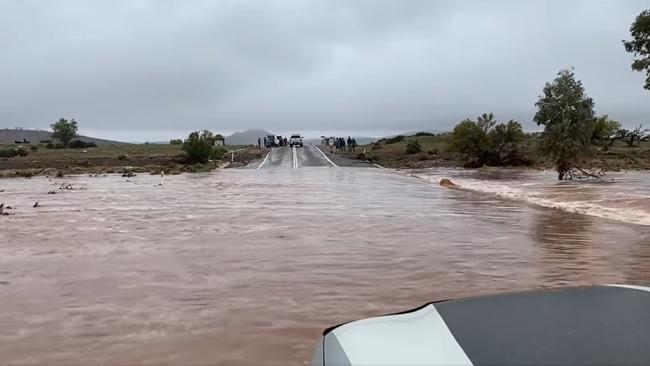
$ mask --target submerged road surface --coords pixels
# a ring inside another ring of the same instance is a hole
[[[118,176],[15,179],[0,180],[0,203],[13,206],[12,215],[0,217],[0,363],[15,365],[306,365],[323,329],[345,321],[411,309],[429,301],[479,294],[557,286],[603,283],[650,283],[650,227],[542,207],[489,193],[443,189],[436,183],[442,177],[495,192],[534,192],[533,199],[567,200],[568,207],[582,207],[577,198],[602,204],[604,197],[611,196],[624,214],[644,215],[650,183],[650,175],[638,173],[635,179],[607,184],[556,184],[553,174],[510,171],[504,176],[461,170],[423,172],[431,176],[431,182],[376,168],[346,168],[334,160],[330,163],[315,147],[273,149],[266,158],[247,169],[227,169],[206,173],[168,176],[160,187],[160,177],[143,174],[128,179]],[[59,189],[62,184],[71,185],[72,190]],[[622,192],[636,199],[626,202]]]

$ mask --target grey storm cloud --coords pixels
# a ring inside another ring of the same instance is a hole
[[[204,128],[225,132],[257,127],[278,131],[350,131],[372,135],[391,132],[450,129],[458,120],[492,110],[500,120],[515,118],[533,131],[534,104],[545,82],[551,80],[559,69],[573,66],[600,113],[606,113],[627,125],[650,121],[650,94],[642,88],[644,76],[629,69],[632,56],[625,52],[620,41],[628,37],[629,26],[639,12],[648,6],[647,1],[341,1],[300,1],[38,0],[0,0],[0,127],[45,127],[60,116],[75,117],[84,130],[110,136],[142,136]]]

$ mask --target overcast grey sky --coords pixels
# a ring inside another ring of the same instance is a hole
[[[448,130],[459,120],[492,111],[499,120],[518,119],[528,131],[538,128],[532,121],[535,102],[545,82],[553,79],[560,68],[574,66],[589,95],[595,98],[597,113],[606,113],[627,125],[650,121],[650,92],[643,89],[643,75],[630,70],[631,56],[625,52],[620,40],[628,38],[630,24],[642,9],[650,8],[649,1],[482,1],[371,1],[349,0],[342,1],[92,0],[0,0],[0,127],[46,128],[60,116],[77,118],[83,133],[132,141],[169,139],[201,127],[224,133],[258,127],[278,132],[301,131],[309,135],[324,133],[360,134],[375,136],[403,131]]]

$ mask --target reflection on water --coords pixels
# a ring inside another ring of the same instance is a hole
[[[637,207],[635,220],[642,219],[648,179],[639,173],[606,185],[575,184],[558,185],[544,173],[513,171],[469,171],[419,172],[432,177],[432,182],[373,169],[306,168],[297,170],[226,170],[213,173],[167,177],[164,187],[156,187],[158,177],[81,177],[50,181],[43,178],[0,181],[0,201],[16,207],[12,216],[0,217],[0,351],[3,362],[14,364],[306,364],[321,330],[339,322],[408,309],[432,300],[512,290],[598,283],[650,283],[650,230],[646,226],[537,206],[529,197],[557,202],[573,199],[572,206]],[[487,190],[457,191],[439,188],[434,180],[441,175]],[[532,193],[528,196],[503,197],[508,189]],[[68,191],[56,189],[63,181],[78,189]],[[54,188],[57,195],[45,195]],[[42,207],[30,207],[37,200]]]
[[[589,216],[570,213],[559,213],[554,210],[541,210],[537,217],[533,233],[534,239],[541,244],[545,251],[550,255],[558,255],[566,259],[574,260],[579,259],[579,253],[584,251],[585,244],[591,242],[591,227],[593,219]]]
[[[592,237],[592,217],[571,213],[559,213],[555,210],[543,209],[538,213],[532,233],[533,238],[537,241],[541,249],[541,261],[543,265],[539,266],[545,280],[554,284],[570,284],[577,281],[588,281],[592,278],[589,268],[592,263],[590,256]],[[563,268],[559,272],[556,267]],[[550,266],[551,270],[547,270]]]

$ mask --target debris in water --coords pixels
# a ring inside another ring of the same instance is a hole
[[[444,187],[449,188],[458,188],[458,185],[457,185],[450,180],[446,178],[441,179],[441,180],[439,184]]]

